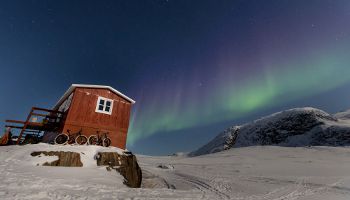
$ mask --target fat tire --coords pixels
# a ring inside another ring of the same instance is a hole
[[[88,138],[87,137],[83,135],[80,135],[75,138],[75,143],[79,145],[84,145],[88,142]]]
[[[89,136],[88,140],[88,144],[91,145],[96,145],[98,143],[98,139],[96,135],[92,135],[90,136]]]
[[[102,144],[104,147],[109,147],[111,144],[111,139],[107,137],[108,138],[104,138]]]
[[[72,136],[71,134],[71,136],[69,136],[69,138],[67,142],[69,144],[74,144],[76,139],[73,134]]]
[[[63,133],[62,133],[58,135],[57,135],[54,140],[54,143],[57,145],[64,145],[68,143],[69,137],[69,136]]]

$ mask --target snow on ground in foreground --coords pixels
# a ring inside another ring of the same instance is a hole
[[[350,199],[350,148],[332,147],[312,147],[308,148],[298,147],[257,146],[259,147],[251,147],[237,148],[219,153],[190,158],[180,157],[158,157],[140,156],[139,159],[144,170],[162,178],[166,184],[179,189],[186,189],[191,188],[202,192],[204,198],[223,199],[245,199],[256,200],[260,199],[293,200],[299,199],[308,200],[325,200]],[[174,170],[165,170],[154,167],[159,164],[170,165],[174,166]]]
[[[328,147],[295,148],[287,147],[251,147],[237,148],[219,153],[189,158],[181,156],[164,157],[138,156],[139,163],[143,169],[145,180],[144,185],[155,188],[131,189],[122,184],[124,178],[117,173],[106,171],[105,167],[97,167],[93,158],[96,152],[112,150],[93,146],[55,146],[43,144],[36,145],[0,147],[0,199],[151,199],[229,199],[268,200],[272,199],[285,200],[307,199],[309,200],[350,199],[350,148]],[[84,167],[58,167],[36,166],[37,162],[44,162],[44,159],[30,156],[31,151],[57,150],[81,152]]]

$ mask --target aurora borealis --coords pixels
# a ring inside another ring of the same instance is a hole
[[[128,136],[128,149],[138,153],[164,155],[179,151],[191,151],[206,143],[220,132],[230,126],[246,122],[287,108],[308,106],[317,107],[331,113],[350,108],[350,0],[159,0],[137,1],[112,0],[96,1],[14,1],[0,2],[0,62],[1,76],[0,93],[5,95],[0,100],[0,126],[4,126],[5,119],[26,119],[27,111],[33,106],[51,108],[72,83],[108,85],[136,100],[132,113]]]
[[[131,136],[129,140],[131,142],[154,133],[171,131],[189,128],[194,126],[213,123],[223,120],[235,119],[247,114],[255,109],[259,109],[263,107],[270,107],[290,101],[328,91],[346,83],[350,80],[350,68],[348,64],[350,60],[345,52],[350,52],[350,48],[343,49],[337,53],[333,52],[325,53],[324,56],[304,61],[290,63],[286,66],[280,65],[278,69],[270,70],[256,72],[249,77],[242,78],[238,81],[234,79],[234,73],[225,75],[216,85],[211,85],[209,94],[199,89],[175,88],[173,95],[165,94],[173,97],[168,99],[161,95],[156,100],[152,99],[152,103],[145,110],[140,113],[136,113],[135,118],[143,122],[135,122],[131,126]],[[192,99],[188,102],[186,99]]]
[[[217,31],[210,39],[218,42],[212,46],[214,50],[204,49],[212,54],[203,60],[199,59],[188,70],[187,66],[180,66],[182,74],[168,80],[157,82],[151,85],[149,90],[145,90],[138,103],[130,129],[128,142],[132,144],[136,141],[154,134],[160,134],[213,124],[222,121],[233,120],[247,115],[256,110],[270,108],[300,99],[327,92],[350,82],[350,77],[350,3],[343,1],[313,1],[308,3],[300,1],[280,1],[280,5],[274,1],[266,1],[280,6],[269,8],[258,3],[254,0],[252,4],[246,3],[241,6],[250,14],[248,19],[242,18],[234,22],[235,18],[222,20],[217,22],[227,29]],[[255,23],[244,24],[243,29],[239,29],[239,25],[251,21]],[[254,6],[260,6],[261,10],[257,8]]]

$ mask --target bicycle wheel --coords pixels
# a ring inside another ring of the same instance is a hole
[[[67,137],[69,136],[63,133],[62,133],[58,135],[57,135],[54,141],[55,143],[56,144],[63,145],[67,144],[69,138]]]
[[[111,139],[107,137],[108,138],[104,138],[103,141],[103,146],[105,147],[109,147],[111,143]]]
[[[76,137],[75,142],[75,143],[79,145],[83,145],[87,143],[88,140],[86,136],[82,135],[80,135]]]
[[[76,139],[74,136],[75,135],[69,135],[68,144],[74,144]]]
[[[88,144],[91,145],[96,145],[98,141],[98,139],[96,135],[92,135],[90,136],[89,136],[88,140]]]

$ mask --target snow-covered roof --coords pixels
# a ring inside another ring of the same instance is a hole
[[[72,84],[59,100],[54,107],[55,110],[71,93],[75,88],[93,88],[104,89],[108,89],[113,92],[124,98],[129,101],[133,104],[135,103],[135,101],[122,93],[115,89],[110,86],[103,85],[99,85],[81,84]]]

